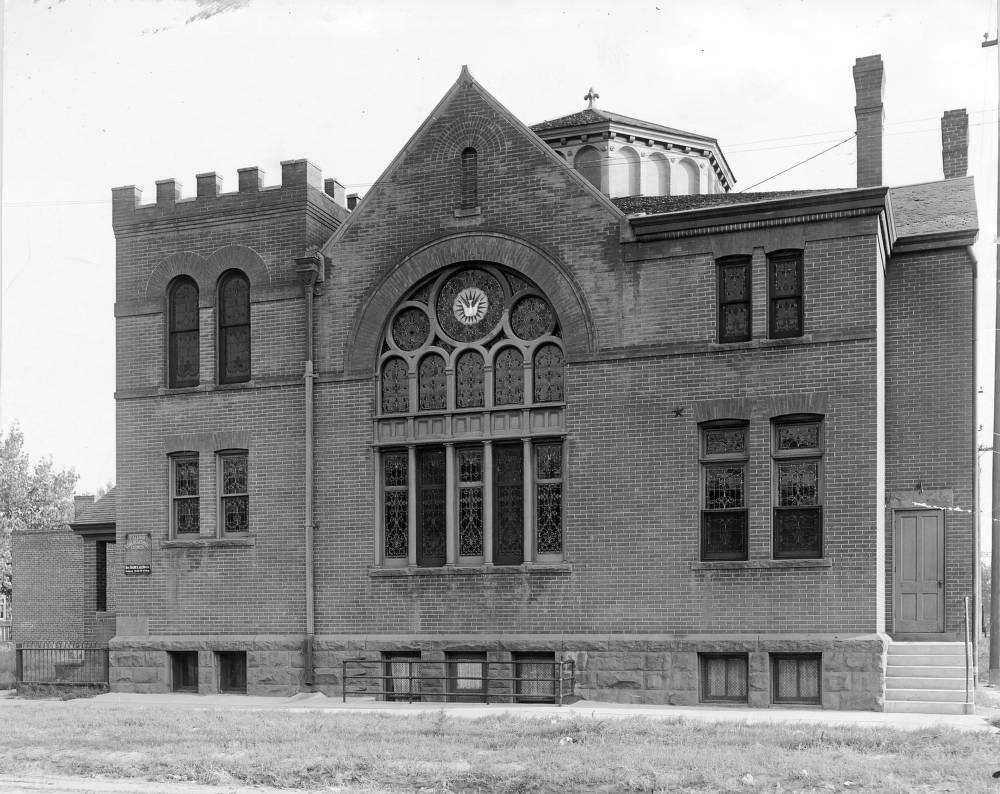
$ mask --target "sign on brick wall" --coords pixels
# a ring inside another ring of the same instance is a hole
[[[151,575],[151,533],[128,533],[125,539],[125,561],[124,571],[125,575]]]

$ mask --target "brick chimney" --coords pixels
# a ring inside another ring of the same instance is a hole
[[[82,512],[94,504],[96,498],[92,495],[79,495],[74,497],[74,520],[78,519]]]
[[[949,179],[967,176],[968,165],[968,117],[965,109],[957,109],[944,112],[941,121],[942,155],[944,178]]]
[[[347,209],[353,211],[361,199],[357,193],[352,193],[346,195]]]
[[[880,186],[883,181],[883,169],[884,109],[883,105],[884,83],[884,70],[880,54],[856,59],[853,72],[856,91],[857,169],[857,187]]]

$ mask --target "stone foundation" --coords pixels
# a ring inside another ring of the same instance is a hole
[[[513,654],[520,652],[553,652],[555,660],[574,661],[574,686],[565,694],[598,701],[643,704],[696,705],[702,702],[699,654],[721,653],[747,655],[747,706],[761,708],[772,706],[771,653],[821,654],[821,706],[826,709],[883,710],[886,640],[883,635],[572,635],[560,637],[527,635],[496,637],[404,635],[317,637],[314,648],[315,688],[330,696],[342,696],[343,662],[350,660],[348,695],[374,696],[382,686],[382,654],[387,651],[419,651],[424,676],[439,676],[441,680],[420,682],[422,700],[445,700],[446,653],[460,651],[485,652],[494,678],[487,690],[493,700],[507,700],[512,692]],[[217,652],[239,650],[247,652],[247,694],[288,696],[305,689],[303,639],[300,635],[225,637],[197,636],[155,637],[117,637],[110,643],[110,683],[113,691],[148,693],[171,691],[170,651],[199,651],[198,692],[206,695],[219,691]]]

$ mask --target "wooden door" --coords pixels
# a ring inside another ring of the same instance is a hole
[[[925,510],[921,511],[903,511],[895,513],[895,577],[896,585],[895,632],[900,633],[935,633],[944,631],[944,544],[943,517],[940,511]]]

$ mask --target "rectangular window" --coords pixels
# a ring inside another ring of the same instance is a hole
[[[483,557],[483,448],[479,447],[461,448],[457,450],[458,488],[458,540],[460,557]]]
[[[486,652],[452,652],[446,654],[448,673],[448,702],[487,702],[488,679],[487,675]]]
[[[423,447],[416,451],[417,473],[417,560],[419,566],[443,566],[446,562],[446,477],[445,447]]]
[[[495,444],[493,450],[493,503],[494,563],[500,565],[513,565],[522,563],[524,559],[524,461],[523,446],[520,442],[513,444]]]
[[[713,423],[701,425],[702,510],[701,515],[701,560],[747,560],[747,508],[746,503],[747,423]]]
[[[821,654],[770,654],[772,677],[772,702],[776,704],[821,704]]]
[[[769,255],[769,337],[774,338],[800,337],[803,333],[803,257],[801,251],[781,251]]]
[[[535,527],[536,549],[538,555],[562,555],[562,508],[563,486],[563,445],[561,440],[534,444],[535,468]]]
[[[555,702],[554,682],[558,671],[554,653],[527,652],[513,654],[516,702],[551,703]]]
[[[198,692],[198,651],[176,651],[168,653],[170,659],[171,675],[171,690],[177,692]]]
[[[171,488],[172,498],[171,515],[173,535],[197,535],[200,531],[199,465],[197,453],[172,456],[171,461]]]
[[[408,454],[406,450],[384,452],[382,458],[384,557],[388,559],[407,559],[409,546],[408,529],[409,513]]]
[[[733,702],[746,703],[748,699],[748,660],[746,654],[700,654],[701,702]]]
[[[223,534],[245,533],[249,532],[248,455],[244,449],[219,453],[220,515],[220,526]]]
[[[822,420],[817,416],[792,416],[774,420],[772,445],[774,465],[773,553],[775,559],[802,558],[819,558],[823,555],[822,520]]]
[[[108,600],[107,597],[107,559],[108,541],[95,541],[95,610],[100,612],[107,611]]]
[[[234,693],[245,694],[247,690],[247,656],[245,651],[226,651],[217,653],[219,676],[219,692],[224,693]]]
[[[391,651],[383,653],[384,679],[385,700],[392,701],[404,701],[419,700],[420,651]]]
[[[751,320],[751,256],[734,256],[718,260],[718,281],[717,286],[718,308],[718,338],[720,343],[744,341],[750,340],[752,331]]]

